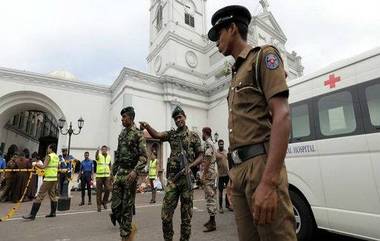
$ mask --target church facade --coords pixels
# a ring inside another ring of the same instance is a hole
[[[42,142],[56,140],[60,148],[68,145],[68,136],[60,134],[58,123],[60,118],[64,118],[66,122],[63,130],[67,129],[71,121],[74,128],[78,132],[77,121],[81,116],[84,120],[84,126],[79,135],[72,136],[71,145],[71,152],[77,159],[82,159],[84,151],[90,151],[92,158],[98,146],[105,145],[110,146],[111,154],[116,148],[118,135],[122,129],[120,111],[123,107],[131,105],[136,109],[136,121],[146,121],[159,131],[168,130],[175,127],[170,115],[176,105],[182,105],[187,115],[188,128],[200,132],[204,126],[210,126],[228,145],[227,115],[228,115],[226,98],[231,66],[234,59],[222,57],[215,45],[207,39],[208,26],[206,20],[206,0],[151,0],[150,13],[150,27],[149,54],[146,59],[149,67],[148,73],[124,67],[111,86],[82,82],[66,71],[56,71],[46,75],[12,69],[0,68],[0,138],[1,148],[5,153],[12,145],[32,152],[42,148]],[[288,52],[285,47],[287,38],[270,11],[267,1],[261,0],[262,11],[258,15],[253,17],[249,29],[248,42],[252,45],[272,44],[278,48],[282,56],[289,79],[300,77],[303,73],[301,58],[294,52]],[[170,152],[169,146],[151,139],[147,136],[149,145],[157,145],[163,167]]]

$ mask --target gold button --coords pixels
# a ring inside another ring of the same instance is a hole
[[[232,133],[232,129],[230,129],[229,132]]]

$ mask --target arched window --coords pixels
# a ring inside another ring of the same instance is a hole
[[[186,24],[194,28],[195,26],[194,16],[195,14],[195,7],[194,3],[190,0],[186,0],[184,3],[184,7],[185,13],[184,18],[185,16],[185,24]]]
[[[157,9],[156,18],[156,29],[158,33],[161,30],[162,26],[162,22],[163,18],[162,13],[162,5],[159,5]]]

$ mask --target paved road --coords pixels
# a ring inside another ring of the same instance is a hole
[[[43,204],[36,220],[32,222],[22,220],[21,216],[29,212],[31,206],[31,202],[25,202],[12,220],[5,222],[0,222],[0,241],[20,241],[24,240],[33,241],[105,241],[120,240],[119,235],[119,230],[110,223],[108,215],[110,210],[104,210],[100,213],[96,212],[96,205],[79,207],[79,192],[72,192],[73,196],[71,210],[64,212],[58,212],[58,216],[53,219],[48,219],[44,217],[49,211],[50,206],[48,200],[44,200]],[[232,212],[226,212],[217,216],[217,231],[205,234],[202,232],[203,228],[203,224],[208,218],[202,191],[195,191],[194,212],[192,226],[192,240],[197,241],[238,241],[237,237],[237,233]],[[147,241],[163,240],[162,238],[160,214],[161,202],[163,194],[158,195],[159,202],[155,205],[149,205],[150,193],[137,194],[137,214],[134,219],[138,228],[138,232],[136,240]],[[345,241],[360,241],[358,240],[336,235],[325,232],[320,232],[314,240]],[[180,216],[178,207],[174,218],[175,226],[175,235],[174,240],[179,240]],[[3,215],[12,205],[11,203],[0,203],[0,214]]]

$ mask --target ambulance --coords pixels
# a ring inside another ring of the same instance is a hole
[[[298,239],[304,241],[311,240],[317,228],[366,240],[380,240],[380,47],[348,59],[338,62],[310,75],[289,81],[290,95],[289,99],[292,122],[292,128],[285,162],[287,167],[289,183],[289,191],[294,208]]]

